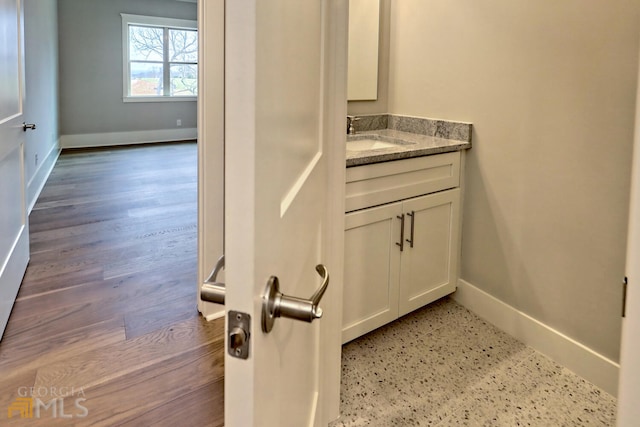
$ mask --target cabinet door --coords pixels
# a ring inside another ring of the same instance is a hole
[[[343,328],[342,337],[343,343],[351,340],[396,319],[398,315],[398,289],[400,273],[400,248],[395,244],[400,242],[400,233],[401,221],[398,217],[402,215],[402,203],[394,203],[350,213],[346,215],[345,248],[345,266],[343,308]]]
[[[459,189],[451,190],[407,200],[403,205],[403,211],[405,215],[405,248],[401,259],[399,315],[401,316],[450,293],[456,290],[457,275],[460,193]],[[413,248],[408,242],[413,237]],[[411,234],[413,220],[413,236]]]

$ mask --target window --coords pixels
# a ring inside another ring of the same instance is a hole
[[[123,30],[123,74],[124,78],[123,99],[127,102],[183,101],[197,99],[198,77],[198,38],[196,21],[183,20],[167,18],[121,14]]]

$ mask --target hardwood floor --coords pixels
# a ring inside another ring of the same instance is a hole
[[[206,323],[196,310],[196,199],[196,143],[175,143],[130,147],[63,152],[30,216],[31,260],[0,348],[0,425],[44,425],[223,426],[223,320]],[[46,405],[58,397],[57,406],[40,406],[29,420],[21,419],[17,410],[8,419],[8,409],[19,397],[35,397]]]

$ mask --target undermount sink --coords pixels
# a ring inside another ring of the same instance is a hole
[[[384,149],[389,148],[395,147],[398,145],[392,143],[371,139],[363,139],[361,140],[350,141],[346,143],[347,151],[364,151]]]

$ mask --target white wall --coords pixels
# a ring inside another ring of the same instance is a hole
[[[473,147],[467,155],[461,278],[487,293],[615,361],[619,358],[621,289],[624,266],[638,55],[638,23],[640,3],[632,0],[616,0],[586,3],[581,0],[488,0],[474,1],[392,0],[389,84],[389,113],[473,122]]]
[[[25,120],[30,123],[38,125],[35,131],[26,132],[25,155],[25,165],[27,185],[27,202],[30,211],[35,202],[59,154],[58,99],[58,75],[57,0],[26,0],[24,4],[25,10],[25,79],[26,83]]]

